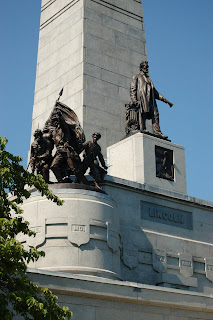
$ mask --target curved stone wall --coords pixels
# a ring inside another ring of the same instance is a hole
[[[41,269],[77,273],[90,274],[120,279],[120,247],[119,216],[115,204],[109,196],[103,193],[88,190],[76,189],[69,189],[65,186],[56,184],[57,188],[52,191],[65,201],[64,205],[60,207],[53,203],[42,197],[35,191],[30,198],[24,202],[23,206],[25,219],[30,222],[30,228],[37,233],[36,237],[19,238],[23,244],[29,247],[34,246],[41,250],[45,251],[45,257],[38,260],[37,262],[29,264],[29,267]]]

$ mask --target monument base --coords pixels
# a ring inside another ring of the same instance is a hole
[[[203,293],[210,295],[212,293],[213,281],[213,203],[191,197],[182,193],[178,193],[152,186],[113,177],[107,176],[102,186],[109,196],[115,201],[120,219],[120,228],[122,249],[121,252],[121,276],[122,280],[145,284],[181,289]]]
[[[196,320],[213,319],[213,300],[212,296],[189,291],[145,285],[141,284],[94,277],[67,274],[31,269],[28,273],[29,276],[37,285],[50,288],[58,297],[59,304],[68,306],[73,312],[73,320],[122,320],[190,320],[188,319]]]
[[[109,169],[108,174],[112,176],[127,180],[158,187],[158,188],[165,189],[185,194],[187,193],[186,186],[185,159],[185,152],[184,147],[175,144],[167,140],[160,139],[154,136],[142,133],[136,133],[107,148]],[[167,158],[164,156],[168,154]]]
[[[67,189],[65,185],[56,184],[51,186],[55,194],[65,201],[63,206],[61,207],[41,197],[37,192],[33,192],[31,197],[24,202],[23,206],[25,219],[30,222],[30,228],[38,233],[35,238],[18,238],[27,247],[34,246],[45,251],[47,256],[28,266],[41,270],[92,275],[137,283],[188,290],[208,294],[212,293],[213,273],[213,236],[212,232],[213,224],[213,203],[193,198],[181,193],[174,192],[143,184],[106,176],[102,186],[107,194],[83,189]]]
[[[40,286],[50,288],[59,298],[59,303],[66,305],[74,312],[73,320],[82,319],[113,320],[122,319],[165,320],[212,319],[213,313],[212,283],[213,279],[213,237],[212,233],[213,219],[213,203],[190,197],[185,194],[167,190],[148,185],[107,176],[102,186],[107,194],[81,189],[67,189],[59,185],[52,191],[65,201],[63,207],[58,207],[49,201],[44,199],[36,192],[32,192],[32,197],[26,200],[23,206],[25,218],[30,221],[30,227],[38,233],[34,239],[19,239],[27,246],[33,245],[46,252],[46,257],[33,264],[29,265],[28,273],[30,278]]]

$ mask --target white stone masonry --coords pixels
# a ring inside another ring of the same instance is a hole
[[[142,60],[147,59],[144,27],[142,16],[142,5],[140,0],[74,0],[70,1],[64,0],[51,1],[43,0],[42,4],[36,79],[33,113],[32,136],[36,128],[42,128],[51,111],[60,90],[64,86],[64,92],[61,100],[76,112],[85,131],[88,141],[94,131],[100,132],[102,136],[101,143],[103,152],[106,157],[106,147],[119,141],[125,135],[125,103],[129,102],[129,88],[132,75],[138,73],[138,66]]]

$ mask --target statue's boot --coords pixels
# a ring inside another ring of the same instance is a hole
[[[63,178],[60,168],[56,166],[53,166],[50,168],[54,174],[56,178],[59,183],[63,183]]]
[[[63,178],[63,183],[73,183],[73,180],[68,176],[64,177]]]
[[[79,170],[74,170],[74,173],[77,179],[77,181],[81,181],[83,184],[88,185],[89,185],[89,182],[82,172],[78,171]]]
[[[149,132],[148,131],[146,128],[146,119],[142,119],[141,123],[142,122],[141,130],[145,132]]]
[[[78,181],[80,181],[86,185],[89,185],[89,182],[84,175],[84,173],[77,168],[77,165],[74,165],[74,164],[71,158],[69,158],[68,157],[67,162],[70,168],[74,173]]]
[[[159,135],[160,136],[165,139],[166,139],[169,137],[165,135],[164,136],[160,129],[159,122],[159,118],[155,118],[154,121],[154,123],[152,123],[153,130],[153,134]]]
[[[42,169],[42,174],[43,178],[47,184],[48,182],[49,184],[49,169],[45,168]]]

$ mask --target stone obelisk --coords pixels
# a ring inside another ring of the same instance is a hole
[[[40,27],[35,93],[33,112],[32,135],[37,128],[42,128],[51,111],[60,91],[63,86],[64,91],[61,101],[66,104],[76,112],[85,132],[87,140],[91,138],[93,132],[100,132],[102,136],[101,142],[103,154],[106,155],[106,147],[118,142],[125,134],[125,109],[124,104],[129,101],[129,88],[131,76],[137,73],[140,62],[147,59],[144,26],[143,22],[142,5],[140,0],[42,0]]]

